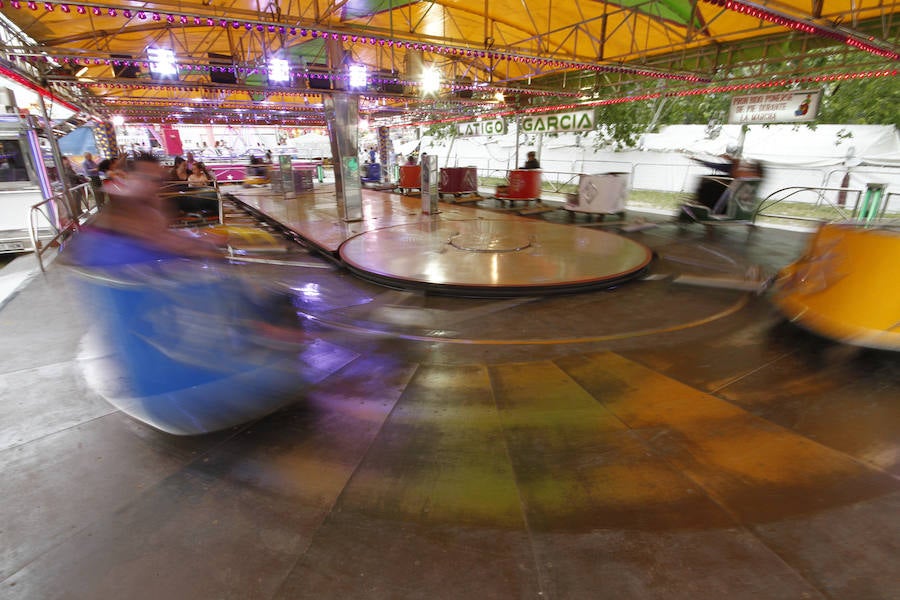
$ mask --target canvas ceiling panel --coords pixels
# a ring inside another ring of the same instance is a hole
[[[363,18],[386,12],[412,4],[416,4],[420,0],[349,0],[341,10],[341,20],[344,21]]]
[[[688,30],[684,26],[691,18],[691,3],[687,0],[621,0],[607,4],[585,0],[530,3],[530,19],[522,1],[496,0],[445,0],[438,2],[412,2],[408,0],[351,0],[325,19],[339,26],[377,28],[401,37],[410,34],[451,39],[479,48],[483,46],[486,31],[484,10],[488,17],[487,37],[499,38],[493,30],[498,27],[507,43],[514,43],[557,30],[553,35],[567,38],[563,29],[586,20],[597,19],[605,12],[619,14],[632,9],[642,13],[644,18],[666,24],[674,29],[654,29],[649,37],[633,36],[627,45],[616,42],[616,48],[635,47],[638,52],[671,47],[673,32]],[[33,37],[41,41],[69,39],[91,33],[92,29],[113,34],[115,46],[122,52],[140,52],[155,39],[155,31],[148,31],[138,39],[123,40],[122,30],[153,26],[152,21],[100,15],[65,13],[58,9],[51,12],[4,7],[3,11]],[[713,39],[736,39],[784,29],[769,25],[760,30],[759,20],[700,1],[693,29],[700,32],[706,24]],[[825,0],[820,24],[842,16],[845,23],[896,12],[897,3],[874,0]],[[785,0],[772,6],[793,16],[802,17],[811,13],[812,1]],[[240,0],[229,7],[228,16],[260,16],[255,2]],[[317,10],[311,10],[309,4],[291,8],[309,23],[314,13],[322,14],[336,4],[320,1]],[[204,32],[194,36],[191,27],[181,28],[176,24],[172,29],[174,38],[187,38],[189,43],[206,44]],[[189,13],[208,14],[210,7],[202,3],[179,3],[179,8]],[[149,3],[141,6],[149,12],[156,10],[164,13],[169,5]],[[215,48],[197,48],[198,52],[229,50],[217,43]],[[586,26],[596,35],[600,28],[598,22],[592,21]],[[107,36],[98,35],[96,39],[105,46]],[[287,21],[296,22],[295,15],[284,15]],[[571,53],[575,49],[564,45],[561,51]],[[139,5],[134,2],[132,10],[137,10]]]
[[[308,39],[292,45],[288,47],[287,52],[290,58],[297,62],[302,59],[309,63],[327,63],[324,39]]]
[[[399,37],[424,36],[434,40],[453,40],[459,43],[467,42],[474,46],[481,46],[483,38],[483,17],[478,13],[456,12],[437,3],[423,2],[402,5],[389,12],[383,12],[360,17],[352,21],[347,21],[342,25],[363,26],[368,30],[380,30],[384,32],[390,32]]]

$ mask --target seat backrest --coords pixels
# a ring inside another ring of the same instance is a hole
[[[726,214],[729,218],[742,220],[747,219],[751,219],[757,208],[760,202],[758,195],[759,186],[762,180],[759,178],[736,178],[730,184],[728,190],[729,195],[728,204],[726,208]]]

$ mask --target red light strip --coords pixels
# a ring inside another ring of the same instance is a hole
[[[705,2],[791,29],[805,33],[838,41],[872,54],[893,60],[900,60],[900,53],[890,49],[880,47],[865,40],[861,40],[849,34],[836,29],[828,28],[813,22],[804,20],[743,0],[702,0]]]
[[[81,112],[79,108],[69,102],[62,99],[46,89],[38,85],[22,75],[12,70],[0,65],[0,75],[16,82],[23,86],[28,88],[57,104],[62,106],[75,113]]]
[[[143,21],[149,19],[155,22],[190,24],[197,26],[219,27],[227,29],[275,33],[294,36],[338,40],[349,43],[412,49],[454,57],[486,58],[491,60],[506,61],[552,68],[563,68],[628,74],[654,78],[695,82],[709,82],[708,78],[689,73],[675,73],[650,70],[624,65],[603,65],[594,63],[530,56],[508,52],[502,52],[388,38],[277,24],[267,21],[239,20],[209,15],[200,16],[177,11],[163,13],[132,8],[114,8],[107,5],[88,3],[43,2],[13,0],[0,0],[0,9],[8,3],[11,8],[19,10],[24,6],[35,12],[42,7],[45,12],[52,12],[58,8],[62,13],[84,15],[88,17],[121,17],[127,20],[136,19]]]
[[[481,118],[491,118],[511,116],[518,114],[540,114],[641,101],[653,100],[662,97],[679,97],[718,93],[764,89],[802,83],[820,83],[846,80],[896,76],[900,73],[898,69],[815,76],[758,83],[725,85],[670,92],[663,92],[592,101],[583,103],[576,103],[543,107],[537,107],[520,110],[507,110],[488,114],[476,115]],[[412,123],[409,125],[429,125],[471,121],[473,116],[463,116]]]

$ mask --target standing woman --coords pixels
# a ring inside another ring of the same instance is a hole
[[[89,179],[95,189],[101,187],[101,182],[98,164],[93,159],[91,152],[84,152],[83,159],[81,165],[84,176]]]

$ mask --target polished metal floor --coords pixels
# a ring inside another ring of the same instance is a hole
[[[465,206],[443,204],[441,212],[434,215],[425,214],[407,198],[398,194],[365,190],[364,217],[360,222],[346,223],[340,220],[333,200],[321,201],[329,195],[312,193],[276,195],[263,188],[232,192],[233,197],[275,219],[321,250],[335,254],[356,274],[390,286],[439,293],[472,296],[509,296],[567,292],[611,286],[642,273],[652,258],[651,250],[638,242],[609,232],[571,227]]]
[[[0,481],[0,598],[697,598],[896,598],[900,560],[900,405],[896,402],[900,369],[896,355],[840,346],[807,334],[780,319],[765,300],[730,290],[678,286],[673,274],[740,275],[753,263],[773,270],[800,254],[805,236],[788,232],[684,229],[667,224],[628,236],[656,252],[648,277],[609,290],[549,297],[466,299],[387,289],[356,277],[311,254],[298,261],[311,266],[249,265],[258,276],[292,286],[312,343],[304,353],[310,379],[292,406],[255,423],[208,436],[181,438],[159,433],[116,412],[86,385],[76,358],[92,315],[55,265],[0,308],[0,450],[4,476]]]
[[[507,219],[436,220],[367,231],[344,242],[339,249],[340,258],[354,273],[394,286],[465,295],[523,295],[588,289],[612,285],[640,274],[653,258],[650,250],[638,242],[607,232],[516,218]]]

